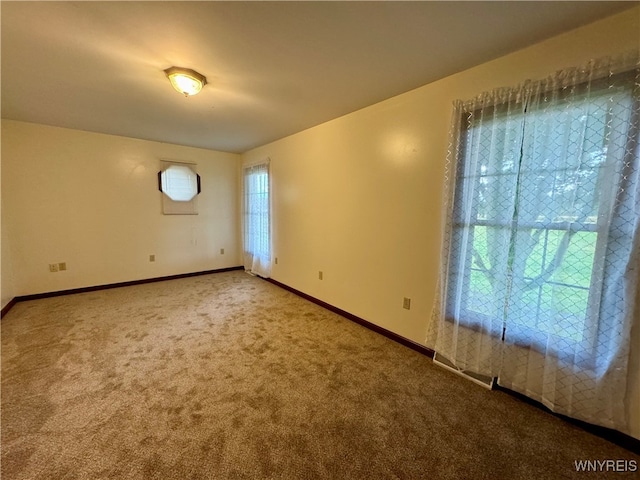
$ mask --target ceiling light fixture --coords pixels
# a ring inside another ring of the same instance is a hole
[[[197,94],[207,83],[206,77],[191,69],[178,67],[173,66],[163,71],[169,79],[174,89],[188,97]]]

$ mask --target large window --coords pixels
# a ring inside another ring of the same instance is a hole
[[[540,401],[556,412],[608,427],[624,429],[628,419],[624,403],[627,380],[631,330],[640,315],[637,300],[640,270],[640,149],[637,142],[640,125],[640,65],[636,51],[631,56],[592,62],[584,67],[567,69],[542,80],[528,81],[516,87],[498,89],[466,102],[456,101],[446,171],[446,219],[439,284],[426,342],[459,369],[498,378],[498,383]]]
[[[531,104],[521,103],[517,112],[507,110],[498,105],[488,110],[465,113],[468,118],[460,139],[461,145],[455,199],[449,299],[450,312],[475,329],[490,324],[494,335],[513,334],[516,342],[546,345],[549,335],[565,341],[556,344],[584,343],[585,348],[595,344],[599,325],[603,274],[617,263],[617,251],[628,252],[633,242],[632,229],[623,227],[626,222],[632,224],[634,218],[624,218],[626,210],[616,209],[620,179],[638,166],[624,163],[633,103],[632,83],[624,83],[614,91],[610,89],[583,91],[577,85],[570,103],[558,92],[544,101]],[[487,322],[488,316],[499,321]],[[626,186],[637,190],[637,184]]]
[[[244,233],[243,237],[244,249],[244,265],[246,270],[264,277],[269,277],[271,268],[270,193],[269,162],[256,165],[245,167],[244,172],[244,203],[243,208],[244,212],[243,221]]]

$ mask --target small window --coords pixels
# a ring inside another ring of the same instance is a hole
[[[162,206],[164,214],[197,214],[197,206],[196,199],[201,190],[200,183],[200,176],[194,171],[195,165],[173,162],[163,161],[161,170],[158,174],[158,181],[159,189],[162,193]]]

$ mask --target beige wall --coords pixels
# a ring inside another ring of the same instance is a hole
[[[230,267],[240,265],[237,196],[239,155],[13,121],[2,120],[2,306],[15,296]],[[198,198],[199,214],[166,216],[161,213],[161,194],[156,187],[161,158],[197,163],[203,190]],[[66,262],[68,270],[50,274],[48,264]],[[151,254],[157,256],[154,263],[148,262]]]
[[[453,99],[468,99],[485,90],[517,84],[528,78],[541,78],[561,68],[585,63],[590,59],[639,47],[640,9],[636,8],[415,90],[248,152],[242,156],[245,164],[270,156],[272,169],[274,254],[278,259],[271,276],[277,280],[417,342],[422,343],[433,300],[440,252],[442,190],[449,123]],[[637,363],[633,368],[633,385],[630,392],[636,405],[640,404],[639,369]],[[640,415],[634,412],[634,435],[640,438]],[[411,311],[402,309],[403,296],[412,298]],[[321,269],[325,279],[317,279]],[[430,57],[425,48],[425,62]]]

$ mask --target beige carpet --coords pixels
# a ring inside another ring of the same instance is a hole
[[[2,321],[2,479],[233,479],[237,478],[332,479],[522,479],[607,478],[607,474],[576,473],[575,460],[622,459],[640,461],[640,457],[501,392],[490,392],[433,365],[430,359],[260,279],[238,271],[18,303]],[[609,473],[610,478],[638,478],[632,474]]]

